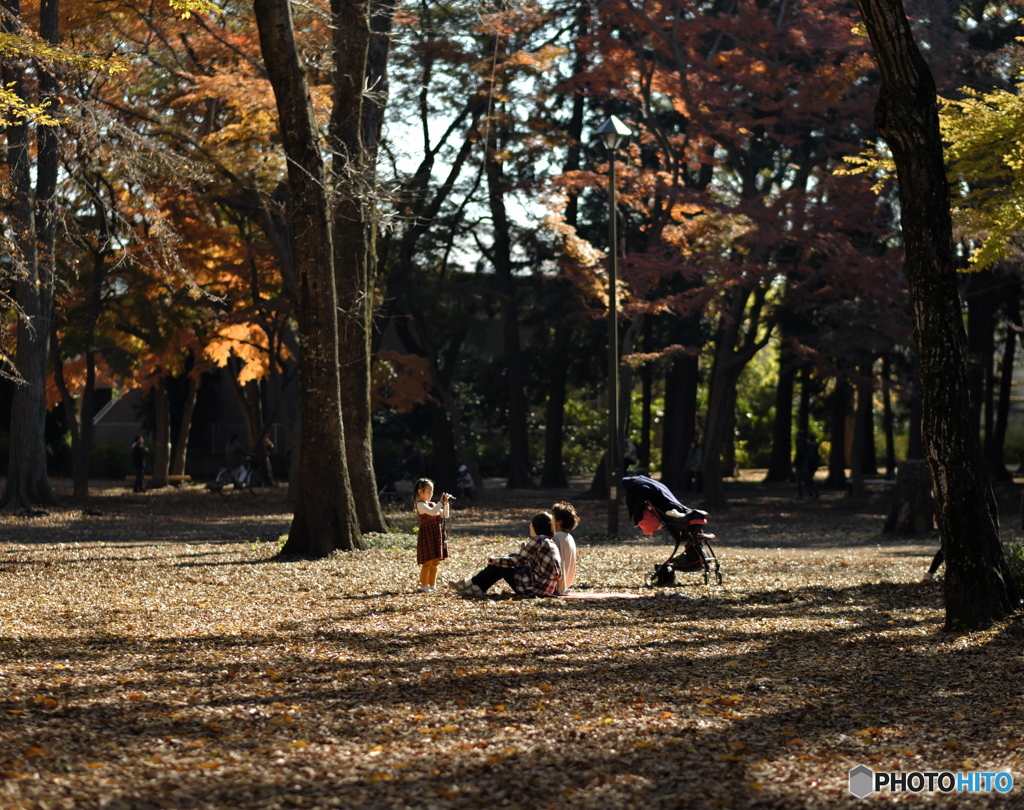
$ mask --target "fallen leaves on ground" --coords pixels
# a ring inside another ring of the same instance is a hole
[[[113,495],[94,515],[67,510],[36,518],[0,517],[0,530],[17,541],[0,545],[0,806],[7,808],[545,807],[592,808],[861,806],[847,790],[847,771],[860,763],[879,770],[1021,771],[1020,624],[960,635],[943,633],[942,585],[917,583],[933,551],[928,546],[877,538],[877,527],[835,505],[818,504],[814,537],[780,536],[777,521],[797,520],[782,502],[714,520],[725,585],[706,589],[695,574],[673,589],[644,589],[643,578],[669,551],[658,538],[607,538],[580,531],[579,589],[641,594],[644,598],[613,600],[462,600],[444,586],[435,594],[417,593],[415,555],[397,534],[369,549],[317,561],[271,561],[288,515],[268,500],[215,504],[199,492],[131,498]],[[518,539],[462,532],[487,511],[462,512],[441,577],[451,579],[474,573],[489,554],[513,550]],[[1006,796],[908,793],[885,798],[896,805],[1004,806]],[[537,506],[495,506],[512,525]]]

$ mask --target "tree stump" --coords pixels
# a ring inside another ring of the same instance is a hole
[[[925,460],[911,459],[901,462],[898,466],[896,480],[894,485],[892,505],[884,526],[884,531],[911,535],[925,532],[933,529],[934,511],[934,501],[932,491],[932,484]]]

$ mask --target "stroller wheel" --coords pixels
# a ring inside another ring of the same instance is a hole
[[[720,570],[717,570],[715,574],[717,585],[721,586],[723,581],[723,576]]]
[[[709,585],[710,577],[710,573],[709,571],[706,567],[703,572],[704,576],[704,585],[707,586]]]

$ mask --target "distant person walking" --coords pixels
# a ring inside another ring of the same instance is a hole
[[[797,499],[804,499],[806,490],[807,497],[817,498],[819,493],[814,481],[814,475],[820,463],[820,455],[817,442],[809,433],[801,430],[797,434],[794,465],[797,488]]]
[[[136,436],[131,448],[131,454],[132,464],[135,471],[135,480],[133,490],[135,492],[141,492],[145,491],[145,467],[147,450],[145,444],[143,435],[140,434]]]

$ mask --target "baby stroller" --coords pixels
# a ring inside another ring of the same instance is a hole
[[[648,536],[664,528],[675,541],[675,547],[665,563],[655,565],[654,573],[647,577],[647,587],[676,585],[676,572],[702,571],[705,585],[709,585],[712,579],[720,586],[723,578],[718,560],[709,542],[715,535],[706,531],[707,513],[701,510],[688,508],[679,502],[666,486],[645,476],[640,475],[622,478],[628,510],[635,526],[639,528]],[[676,556],[682,544],[684,553]]]

